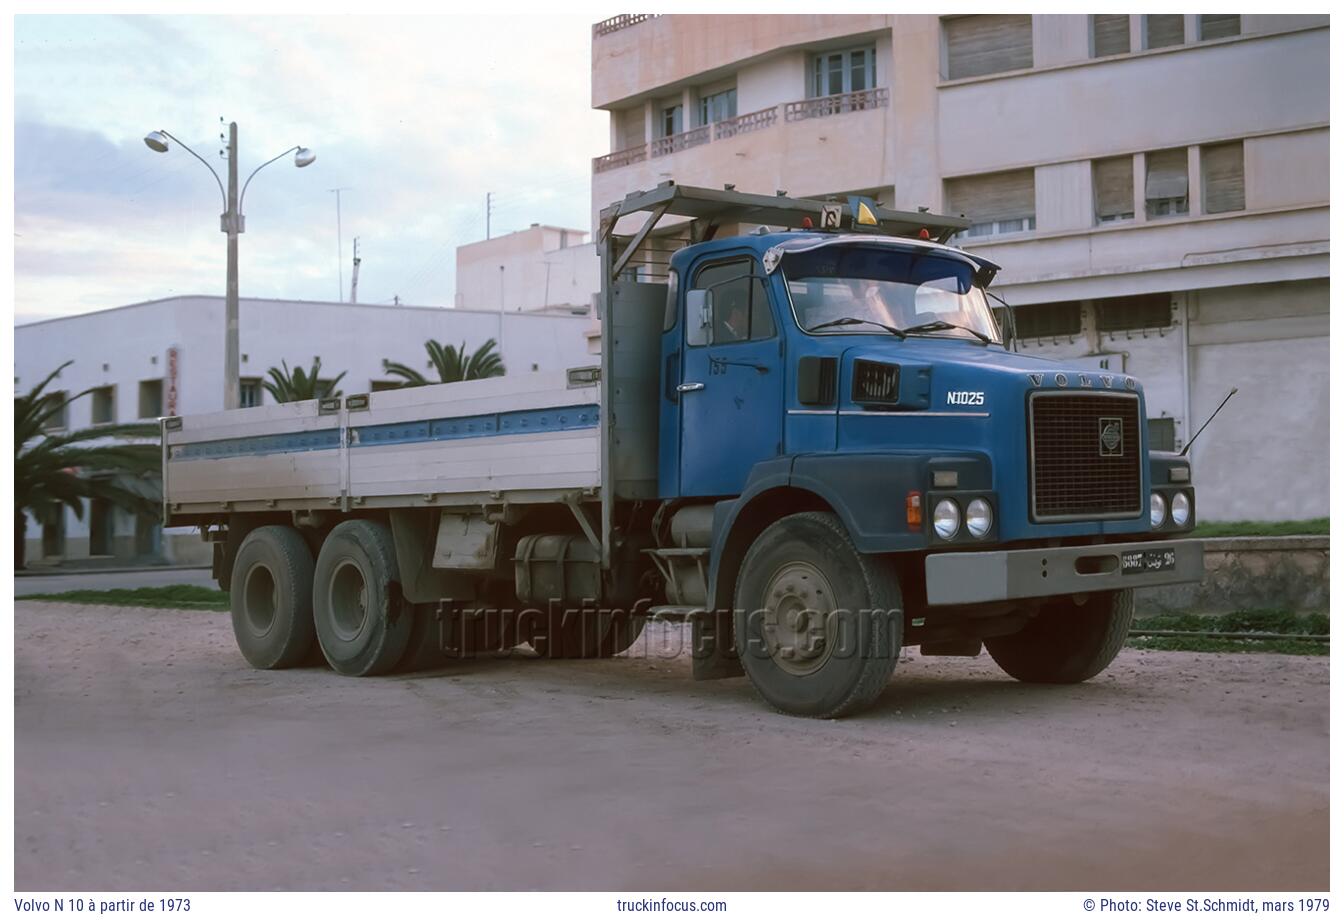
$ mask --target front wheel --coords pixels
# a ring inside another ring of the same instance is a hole
[[[888,684],[901,649],[903,622],[902,596],[893,568],[883,559],[858,553],[841,521],[832,513],[807,512],[788,516],[767,527],[750,546],[740,570],[734,598],[735,629],[740,660],[751,683],[766,702],[784,713],[830,719],[849,714],[870,705]]]
[[[1011,635],[985,639],[985,647],[995,661],[1007,674],[1022,682],[1065,684],[1083,682],[1103,671],[1114,659],[1123,645],[1133,620],[1133,589],[1090,594],[1080,606],[1071,598],[1060,598],[1049,603],[1020,631]]]

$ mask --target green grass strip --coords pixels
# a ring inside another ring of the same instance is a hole
[[[215,589],[189,585],[171,585],[167,586],[129,589],[81,590],[47,594],[22,595],[15,599],[162,609],[178,609],[224,611],[229,609],[229,594]]]

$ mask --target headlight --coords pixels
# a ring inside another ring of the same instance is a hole
[[[1182,491],[1174,494],[1171,503],[1171,519],[1176,526],[1183,527],[1189,522],[1191,507],[1188,494]]]
[[[992,510],[988,502],[978,497],[969,503],[966,510],[966,526],[971,535],[976,538],[982,538],[989,532],[992,526],[993,518]]]
[[[1157,492],[1152,492],[1150,496],[1150,521],[1151,527],[1155,529],[1160,527],[1165,523],[1166,517],[1166,502],[1163,496]]]
[[[949,540],[955,536],[960,526],[960,510],[956,502],[950,499],[942,499],[936,506],[933,517],[933,526],[935,531],[941,538]]]

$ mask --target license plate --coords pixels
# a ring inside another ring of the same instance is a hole
[[[1176,554],[1174,548],[1159,548],[1122,553],[1121,558],[1121,572],[1126,575],[1161,572],[1174,569],[1176,564]]]

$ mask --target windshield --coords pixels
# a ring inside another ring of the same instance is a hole
[[[962,261],[927,250],[912,251],[862,246],[822,246],[816,249],[787,253],[783,258],[782,269],[797,322],[805,332],[839,319],[855,319],[905,330],[931,323],[948,323],[961,328],[936,328],[911,334],[976,339],[974,332],[1000,343],[1001,335],[982,291],[974,285],[974,267]],[[875,326],[853,323],[821,329],[816,334],[872,334]]]

